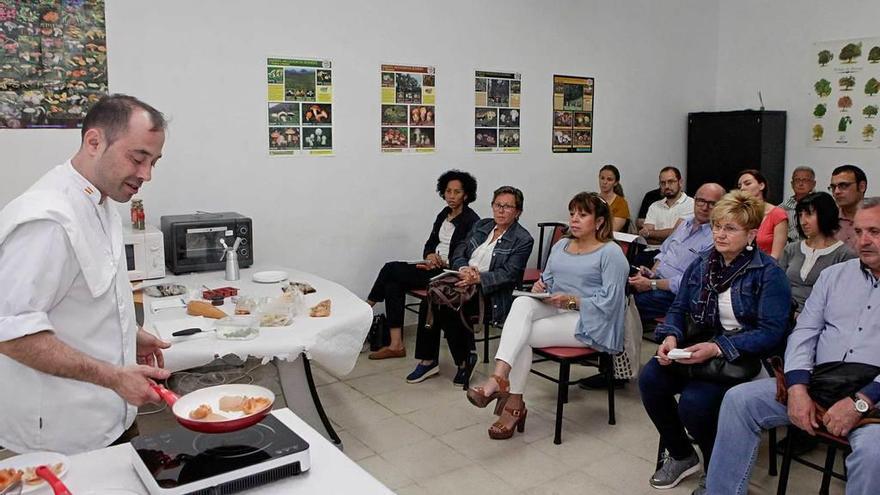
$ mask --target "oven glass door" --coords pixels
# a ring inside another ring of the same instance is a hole
[[[220,264],[224,249],[220,243],[220,239],[226,239],[228,244],[234,232],[229,226],[217,226],[186,228],[178,238],[176,257],[180,266],[192,266],[210,264]]]

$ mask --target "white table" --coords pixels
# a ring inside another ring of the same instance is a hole
[[[255,494],[352,494],[365,495],[394,493],[347,457],[319,433],[288,409],[278,409],[272,413],[310,444],[310,469],[302,474],[243,492]],[[130,443],[70,456],[69,470],[63,480],[72,493],[79,495],[103,489],[126,489],[144,495],[148,493],[132,466],[131,460],[135,453]],[[52,492],[46,487],[39,491],[40,495]]]
[[[144,286],[159,283],[179,283],[192,290],[200,289],[204,285],[211,289],[228,286],[239,288],[239,294],[276,297],[282,295],[281,287],[287,285],[288,281],[268,284],[252,282],[253,273],[269,269],[287,271],[289,281],[308,282],[317,292],[305,296],[306,307],[310,307],[324,299],[332,299],[331,316],[322,318],[310,318],[307,312],[296,315],[291,325],[284,327],[262,327],[258,338],[248,341],[220,340],[211,332],[170,339],[172,347],[164,351],[166,368],[177,371],[207,364],[219,356],[235,354],[244,359],[250,356],[262,358],[264,363],[271,361],[278,367],[282,390],[289,407],[315,427],[320,422],[332,440],[341,446],[341,441],[324,413],[311,373],[310,360],[315,361],[334,374],[341,375],[349,373],[355,365],[372,320],[372,310],[367,304],[350,291],[338,284],[308,273],[286,268],[260,266],[241,270],[240,281],[224,281],[224,272],[203,272],[176,276],[172,275],[160,280],[145,281]],[[185,327],[211,328],[215,320],[187,316],[184,308],[167,309],[154,313],[150,310],[153,298],[144,295],[144,328],[167,338],[172,328]],[[228,298],[226,304],[219,308],[230,315],[234,313],[234,306]]]

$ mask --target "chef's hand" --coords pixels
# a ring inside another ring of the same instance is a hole
[[[638,292],[643,292],[651,290],[651,280],[645,276],[640,273],[635,275],[628,278],[628,283]]]
[[[166,349],[170,347],[170,343],[161,340],[150,333],[139,327],[137,334],[137,345],[136,354],[138,364],[153,366],[160,368],[164,368],[164,359],[162,349]]]
[[[110,388],[127,402],[135,406],[140,406],[147,403],[156,403],[161,402],[161,398],[150,386],[155,384],[155,380],[165,380],[171,375],[170,371],[145,365],[134,365],[117,368]]]
[[[710,342],[703,342],[685,348],[684,351],[692,352],[691,357],[686,359],[679,359],[678,362],[682,364],[697,364],[702,363],[716,357],[723,355],[721,349],[717,344]]]
[[[845,397],[837,402],[828,409],[822,418],[822,422],[830,433],[837,436],[847,436],[856,424],[861,418],[861,414],[855,410],[854,402],[850,397]]]
[[[819,423],[817,422],[815,405],[808,393],[806,384],[795,384],[788,388],[787,404],[788,414],[792,424],[811,435],[815,435],[815,429],[819,428]]]
[[[533,293],[543,293],[547,291],[547,288],[543,280],[539,279],[532,285],[531,291]]]
[[[677,337],[670,335],[665,338],[662,342],[658,348],[656,355],[658,356],[658,361],[660,365],[666,366],[672,363],[673,361],[667,357],[669,351],[676,348],[677,344]]]

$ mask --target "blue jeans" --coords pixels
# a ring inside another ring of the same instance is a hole
[[[641,320],[646,321],[653,320],[659,317],[663,317],[675,299],[675,293],[664,290],[652,290],[648,291],[635,293],[634,299],[640,315]]]
[[[662,444],[666,447],[673,458],[679,460],[686,458],[694,452],[685,430],[694,438],[703,455],[705,466],[710,462],[714,443],[720,406],[725,393],[730,386],[699,380],[694,380],[678,374],[670,368],[674,365],[662,366],[656,359],[651,359],[643,368],[638,382],[643,404],[649,416],[660,434]],[[681,394],[677,403],[675,399],[676,394]]]
[[[739,385],[731,389],[724,398],[719,419],[719,427],[716,440],[717,445],[722,446],[712,459],[707,479],[708,492],[714,494],[747,494],[748,483],[757,455],[762,430],[790,424],[786,407],[775,400],[775,378],[759,380]],[[852,431],[848,437],[853,451],[846,459],[848,474],[846,495],[860,495],[877,494],[880,483],[880,425],[866,425]]]

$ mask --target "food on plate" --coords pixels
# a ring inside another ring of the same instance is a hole
[[[247,398],[244,396],[222,396],[219,401],[219,407],[221,411],[228,412],[238,412],[242,411],[242,407],[244,402]]]
[[[254,397],[252,398],[247,398],[243,401],[242,406],[242,411],[246,414],[250,415],[258,412],[264,409],[269,406],[271,402],[268,398],[262,397]]]
[[[32,485],[36,485],[45,481],[36,474],[36,470],[39,466],[25,467],[22,478],[25,484]],[[60,476],[64,467],[63,463],[58,463],[48,466],[56,476]]]
[[[260,326],[265,327],[273,327],[286,326],[291,323],[291,318],[289,314],[281,313],[265,313],[261,315],[261,319]]]
[[[225,312],[213,306],[208,302],[195,300],[189,302],[187,305],[187,314],[194,316],[206,316],[204,317],[219,319],[227,316]]]
[[[326,299],[313,306],[310,310],[310,317],[326,317],[330,316],[331,310],[331,299]]]
[[[0,469],[0,491],[4,490],[22,478],[23,473],[21,470],[13,469]]]
[[[288,286],[281,289],[285,292],[287,292],[295,288],[300,290],[304,295],[317,292],[315,288],[309,284],[305,282],[289,282]]]
[[[208,404],[203,404],[194,409],[189,414],[190,419],[202,420],[206,418],[213,413],[212,409]]]

